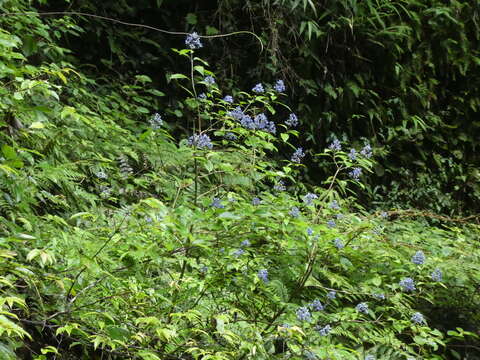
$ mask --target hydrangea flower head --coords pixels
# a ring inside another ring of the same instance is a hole
[[[421,313],[417,312],[416,313],[415,312],[411,318],[412,323],[421,324],[425,323],[425,321],[424,317]]]
[[[424,264],[426,259],[424,254],[423,251],[417,251],[413,256],[411,260],[414,264],[419,265],[420,265]]]
[[[277,80],[274,86],[275,91],[280,92],[284,92],[286,89],[285,85],[283,80]]]
[[[329,149],[333,150],[334,151],[341,151],[342,147],[340,141],[338,139],[334,139],[332,143],[329,145]]]
[[[300,321],[310,321],[311,319],[311,314],[308,308],[306,307],[300,307],[296,312],[297,319]]]
[[[258,274],[257,274],[260,279],[265,283],[267,283],[269,281],[268,278],[268,270],[264,269],[262,269],[258,271]]]
[[[286,125],[290,127],[296,127],[298,124],[298,118],[295,113],[290,113],[289,117],[285,122]]]
[[[399,284],[403,289],[403,290],[408,292],[416,290],[415,283],[413,279],[409,277],[402,279],[399,283]]]
[[[291,161],[296,163],[300,163],[305,156],[305,153],[303,152],[303,148],[299,147],[299,149],[298,147],[292,155],[291,160]]]
[[[262,84],[260,83],[259,83],[255,85],[252,89],[253,92],[258,93],[264,93],[264,88]]]
[[[213,146],[211,140],[208,135],[204,134],[195,134],[191,136],[190,136],[188,140],[188,145],[191,146],[195,147],[199,149],[207,148],[211,149]]]
[[[149,120],[149,122],[153,130],[158,130],[163,124],[163,120],[160,114],[156,113],[155,113],[153,117]]]
[[[308,206],[312,204],[314,199],[315,200],[319,198],[318,197],[316,194],[312,193],[307,193],[303,198],[304,203]]]
[[[442,275],[443,277],[442,271],[438,268],[436,268],[431,274],[431,279],[434,281],[438,282],[442,281]]]
[[[362,302],[363,303],[359,303],[355,308],[358,312],[366,314],[368,314],[368,305],[366,303]]]
[[[223,98],[223,102],[224,101],[228,103],[233,103],[234,101],[233,97],[231,95],[227,95]]]
[[[189,48],[193,50],[194,49],[202,48],[203,46],[200,40],[200,39],[199,35],[195,32],[192,33],[187,35],[186,40],[185,38],[185,43]]]

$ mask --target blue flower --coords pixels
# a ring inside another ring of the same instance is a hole
[[[250,246],[250,242],[249,240],[245,240],[241,242],[241,245],[242,247],[246,247]]]
[[[233,141],[237,139],[237,136],[233,133],[231,132],[227,132],[229,133],[226,133],[224,137],[225,137],[225,139]]]
[[[368,314],[368,305],[366,303],[362,302],[357,305],[355,309],[359,312],[366,314]]]
[[[376,294],[372,294],[374,295],[372,296],[378,300],[385,300],[385,295],[382,293],[378,293],[380,294],[374,293]]]
[[[245,252],[245,250],[241,249],[237,249],[237,250],[233,252],[233,255],[236,257],[238,257],[244,254]]]
[[[291,161],[296,163],[300,163],[303,158],[305,157],[305,153],[303,152],[303,148],[299,147],[299,149],[298,147],[292,155],[291,160]]]
[[[228,112],[227,113],[228,116],[230,116],[236,120],[239,121],[245,116],[244,112],[242,111],[240,107],[236,107],[236,108]]]
[[[336,297],[336,291],[332,290],[333,291],[329,291],[327,294],[327,298],[331,300],[334,300]]]
[[[318,327],[316,328],[321,336],[327,336],[330,332],[332,329],[330,325],[327,325],[323,327]]]
[[[364,360],[375,360],[375,356],[371,355],[367,355]]]
[[[252,205],[256,206],[261,204],[261,200],[258,197],[254,197],[252,200]]]
[[[329,228],[333,228],[336,227],[336,224],[334,220],[332,219],[327,221],[327,225]]]
[[[384,211],[383,210],[380,214],[381,217],[385,219],[386,218],[388,217],[388,213]]]
[[[369,158],[373,155],[372,153],[372,149],[370,145],[370,144],[367,143],[362,149],[360,152],[364,157]]]
[[[310,321],[311,319],[311,315],[309,309],[306,307],[300,307],[296,312],[297,319],[300,321]]]
[[[299,217],[300,213],[299,209],[295,206],[290,209],[289,214],[290,215],[295,218]]]
[[[283,180],[279,180],[274,186],[274,190],[279,191],[285,191],[286,189],[286,188],[285,184]]]
[[[303,198],[304,203],[308,206],[312,204],[314,199],[315,200],[319,198],[318,197],[316,194],[312,193],[307,193]]]
[[[198,34],[195,32],[192,33],[187,35],[186,39],[185,40],[185,44],[191,49],[196,49],[204,47],[200,41],[200,38]]]
[[[355,180],[358,180],[360,177],[362,173],[362,169],[358,167],[354,167],[349,173],[350,177],[351,177]]]
[[[352,148],[349,153],[348,155],[350,159],[350,160],[355,161],[357,157],[357,153],[355,149]]]
[[[225,206],[222,204],[220,199],[216,197],[215,196],[212,200],[212,202],[210,206],[213,207],[221,209],[223,209]]]
[[[153,130],[158,130],[163,124],[163,120],[160,114],[156,113],[155,113],[153,117],[149,120],[149,122]]]
[[[97,178],[102,179],[107,179],[108,177],[108,176],[105,172],[100,170],[101,171],[99,171],[95,174]]]
[[[330,203],[329,207],[334,210],[340,210],[340,207],[337,201],[335,200],[334,200]]]
[[[342,148],[340,141],[338,139],[334,139],[332,143],[329,145],[329,149],[330,149],[334,151],[340,151]]]
[[[204,265],[200,268],[200,272],[204,274],[208,271],[208,267],[205,265]]]
[[[310,228],[307,228],[307,234],[308,236],[312,236],[314,232],[312,228],[308,227]]]
[[[212,85],[215,84],[215,79],[211,76],[206,76],[203,81],[207,83],[208,85]]]
[[[207,97],[205,93],[200,93],[198,96],[199,99],[206,99]]]
[[[421,324],[425,323],[425,321],[424,317],[421,313],[417,312],[416,313],[415,312],[411,318],[411,321],[417,324]]]
[[[340,249],[344,248],[344,245],[341,239],[337,238],[335,238],[334,241],[334,246],[338,249]]]
[[[262,269],[258,271],[258,277],[265,283],[267,283],[269,281],[268,278],[268,270],[264,269]]]
[[[285,122],[286,125],[292,127],[296,127],[298,124],[298,118],[295,113],[290,113],[289,117]]]
[[[285,85],[283,80],[277,80],[274,86],[275,91],[280,92],[284,92],[286,89]]]
[[[425,264],[424,263],[426,259],[424,253],[421,251],[417,251],[413,256],[411,260],[414,264],[419,265]]]
[[[263,93],[264,91],[263,85],[260,83],[256,84],[252,89],[253,92],[259,93]]]
[[[230,103],[233,103],[234,101],[233,97],[230,95],[226,95],[223,99],[223,101]]]
[[[416,290],[415,283],[413,279],[409,277],[402,279],[399,283],[399,284],[403,289],[403,290],[408,292],[410,291],[414,291]]]
[[[324,307],[322,303],[317,299],[310,304],[310,307],[315,311],[323,311],[324,309]]]
[[[256,126],[252,118],[248,115],[246,115],[244,114],[241,119],[240,122],[241,126],[246,127],[244,128],[250,129],[252,130],[256,128]]]
[[[443,277],[442,271],[438,268],[436,268],[431,274],[431,279],[434,281],[438,282],[442,281],[442,275]]]
[[[213,145],[208,135],[204,134],[195,134],[188,138],[188,145],[193,146],[200,149],[205,148],[209,148],[210,150],[213,146]]]

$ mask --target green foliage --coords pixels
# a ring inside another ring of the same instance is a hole
[[[394,219],[395,213],[369,212],[358,203],[366,175],[379,165],[366,153],[352,154],[334,147],[306,152],[306,158],[323,164],[330,175],[316,179],[316,186],[300,182],[306,166],[290,160],[302,133],[285,124],[286,114],[294,110],[287,96],[264,82],[265,92],[232,91],[233,103],[224,100],[226,79],[219,77],[214,85],[204,78],[216,74],[193,50],[174,50],[177,63],[184,62],[191,71],[165,74],[169,84],[185,94],[169,107],[160,107],[164,93],[154,88],[150,77],[142,74],[120,79],[91,75],[50,38],[52,24],[30,17],[1,17],[0,59],[2,131],[0,192],[0,354],[2,358],[123,359],[301,359],[305,358],[362,359],[369,353],[380,359],[445,359],[477,356],[478,338],[474,326],[480,321],[478,288],[479,228],[474,225],[431,227],[426,221]],[[252,118],[263,113],[276,122],[276,132],[245,127],[231,113],[238,106]],[[179,120],[190,135],[209,135],[213,145],[212,150],[177,134]],[[60,33],[77,29],[71,19],[55,22]],[[415,279],[416,291],[406,292],[398,282],[407,277]],[[410,260],[417,250],[426,253],[426,263],[417,265]],[[312,1],[296,2],[292,9],[314,10]],[[433,281],[430,273],[438,268],[444,273],[442,281]],[[420,311],[427,321],[414,323],[412,315]],[[298,316],[302,307],[309,308],[310,318]],[[316,311],[313,301],[320,300],[325,309]],[[368,304],[368,311],[358,312],[359,303]],[[349,175],[355,167],[363,171],[361,176]],[[327,335],[318,330],[328,325],[332,328]],[[194,16],[187,17],[189,23],[200,21]]]

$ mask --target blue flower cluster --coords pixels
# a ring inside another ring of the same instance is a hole
[[[297,319],[300,321],[310,321],[311,319],[311,314],[308,308],[306,307],[300,307],[296,312]]]
[[[277,80],[274,86],[275,91],[280,92],[284,92],[286,89],[285,85],[283,80]]]
[[[442,275],[443,277],[442,271],[438,268],[436,268],[431,274],[431,279],[434,281],[438,282],[442,281]]]
[[[332,329],[330,325],[326,325],[323,327],[318,327],[316,328],[320,335],[321,336],[327,336],[330,332]]]
[[[337,238],[335,238],[334,241],[334,246],[338,249],[340,249],[344,248],[344,245],[341,239]]]
[[[363,157],[369,158],[373,155],[371,145],[367,143],[362,149],[360,152]]]
[[[249,240],[245,240],[241,242],[241,245],[242,247],[246,247],[250,246],[250,242]]]
[[[305,156],[305,153],[303,152],[303,148],[300,147],[295,150],[291,157],[291,161],[296,163],[300,163]]]
[[[357,305],[355,309],[359,312],[361,313],[368,314],[368,304],[362,302]]]
[[[237,250],[233,252],[233,255],[236,257],[238,257],[244,254],[245,252],[245,250],[243,249],[237,249]]]
[[[224,137],[228,140],[233,141],[237,140],[237,136],[233,133],[231,132],[227,132],[229,133],[226,133]]]
[[[298,118],[295,113],[291,113],[289,116],[289,117],[285,122],[286,125],[290,127],[296,127],[298,124]]]
[[[158,130],[163,124],[163,120],[160,114],[156,113],[155,113],[153,117],[149,120],[149,122],[153,130]]]
[[[329,291],[327,294],[327,298],[330,300],[334,300],[336,297],[336,291],[332,290],[333,291]]]
[[[208,135],[204,134],[195,134],[188,138],[188,145],[193,146],[200,149],[207,148],[211,149],[213,146],[211,140]]]
[[[323,311],[324,309],[324,305],[317,299],[310,304],[310,306],[313,310],[314,311]]]
[[[382,293],[377,293],[379,294],[375,293],[377,294],[372,294],[374,295],[372,296],[378,300],[385,300],[385,295]]]
[[[252,200],[252,205],[256,206],[261,204],[261,200],[258,197],[254,197]]]
[[[206,76],[203,81],[207,83],[208,85],[212,85],[215,84],[215,80],[212,76],[208,75],[210,76]]]
[[[403,289],[403,290],[408,292],[410,291],[414,291],[416,290],[415,283],[413,279],[409,277],[402,279],[399,283],[399,284]]]
[[[329,207],[334,210],[340,210],[340,207],[337,201],[335,200],[334,200],[330,203]]]
[[[297,206],[296,208],[295,206],[290,209],[289,214],[290,215],[295,218],[299,217],[300,213],[300,211]]]
[[[334,151],[341,151],[342,147],[340,141],[338,139],[334,139],[332,143],[329,145],[329,149],[333,150]]]
[[[260,83],[259,83],[255,85],[252,89],[253,92],[258,93],[264,93],[265,90],[264,89],[263,85]]]
[[[417,251],[413,256],[411,260],[414,264],[419,265],[420,265],[424,264],[426,259],[424,253],[421,251]]]
[[[336,227],[336,224],[334,220],[332,219],[327,221],[327,225],[329,228],[333,228]]]
[[[257,274],[260,279],[265,283],[267,283],[269,281],[268,278],[268,270],[264,269],[262,269],[258,271],[258,274]]]
[[[194,49],[202,48],[203,46],[200,40],[200,39],[199,35],[195,32],[192,33],[187,35],[186,40],[185,38],[185,43],[189,48],[193,50]]]
[[[413,314],[411,318],[411,321],[417,324],[421,324],[425,323],[425,321],[424,317],[421,313],[417,312]]]
[[[357,158],[357,154],[356,150],[352,148],[349,153],[348,155],[350,159],[350,160],[355,161]]]
[[[231,95],[227,95],[223,98],[223,102],[224,101],[231,104],[232,102],[233,104],[234,100],[232,96]]]
[[[274,186],[274,190],[279,191],[285,191],[286,189],[286,188],[285,184],[283,180],[279,180]]]
[[[350,177],[351,177],[355,180],[358,180],[360,177],[362,173],[362,169],[358,167],[354,167],[349,173]]]
[[[267,116],[263,113],[257,114],[252,120],[252,117],[246,114],[242,111],[240,107],[237,107],[226,114],[240,122],[241,126],[248,129],[255,130],[262,130],[274,134],[276,133],[276,127],[274,122],[268,120]]]
[[[312,236],[314,232],[312,228],[308,227],[310,228],[307,228],[307,232],[306,230],[308,236]]]
[[[201,92],[198,96],[199,99],[206,99],[207,98],[206,94],[202,92],[202,94]]]
[[[221,209],[225,208],[226,207],[222,204],[220,199],[216,197],[215,196],[212,200],[212,202],[210,206],[213,207]]]
[[[318,197],[316,194],[312,193],[307,193],[303,198],[304,203],[308,206],[312,204],[314,199],[315,200],[319,198]]]

